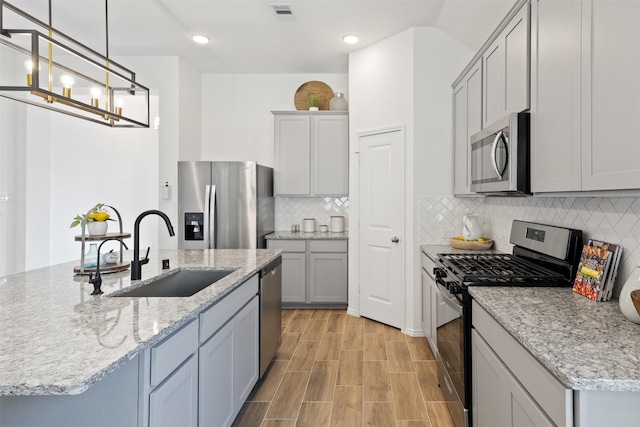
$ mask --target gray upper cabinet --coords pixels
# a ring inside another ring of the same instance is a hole
[[[640,189],[640,145],[636,143],[640,128],[640,52],[637,48],[637,42],[640,38],[640,1],[608,1],[574,0],[559,2],[551,0],[533,0],[532,8],[532,192],[559,192]]]
[[[534,1],[532,5],[532,52],[531,159],[531,186],[533,192],[564,191],[577,191],[581,189],[580,134],[580,82],[581,32],[580,1]],[[561,39],[563,49],[558,48]]]
[[[530,44],[529,3],[525,2],[482,55],[483,81],[483,126],[489,125],[500,119],[509,113],[522,111],[529,108],[529,48]]]
[[[348,114],[344,112],[274,112],[275,120],[275,195],[286,196],[341,196],[348,195]]]
[[[640,132],[640,50],[637,45],[640,40],[640,1],[583,1],[583,66],[582,128],[583,132],[582,177],[583,190],[640,189],[640,146],[638,139]]]
[[[530,5],[527,1],[518,3],[501,24],[492,37],[476,55],[453,85],[453,159],[454,163],[453,192],[455,196],[475,195],[470,189],[470,138],[479,131],[510,113],[524,111],[530,108]]]
[[[454,182],[453,191],[455,195],[468,195],[473,194],[470,189],[470,137],[482,129],[482,63],[479,59],[453,90],[454,132],[453,154],[454,160]]]
[[[311,118],[307,115],[276,115],[275,122],[275,191],[277,195],[309,195],[311,191],[311,168],[310,157],[311,153],[310,134]]]

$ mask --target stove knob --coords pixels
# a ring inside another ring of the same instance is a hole
[[[436,278],[442,278],[446,277],[446,272],[441,268],[434,268],[434,273]]]
[[[462,287],[456,284],[452,284],[449,290],[451,294],[461,294],[462,292]]]

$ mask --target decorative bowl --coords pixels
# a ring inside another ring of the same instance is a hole
[[[631,298],[636,310],[640,316],[640,288],[639,290],[635,290],[631,292]]]
[[[461,240],[457,238],[450,238],[450,245],[456,249],[479,250],[485,250],[491,248],[494,242],[492,239],[486,239],[483,241],[469,240]]]

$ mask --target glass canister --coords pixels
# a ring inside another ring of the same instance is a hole
[[[335,92],[333,97],[330,101],[329,105],[329,109],[333,111],[347,111],[348,109],[348,103],[343,93],[339,92]]]
[[[89,247],[89,251],[85,254],[84,259],[84,268],[96,268],[97,266],[97,244],[95,243],[91,243]]]

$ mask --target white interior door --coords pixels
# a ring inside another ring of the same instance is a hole
[[[403,326],[405,284],[404,275],[404,224],[405,202],[404,163],[404,132],[401,128],[377,133],[359,136],[360,160],[359,184],[360,188],[360,258],[359,266],[360,288],[360,315],[399,328]]]

